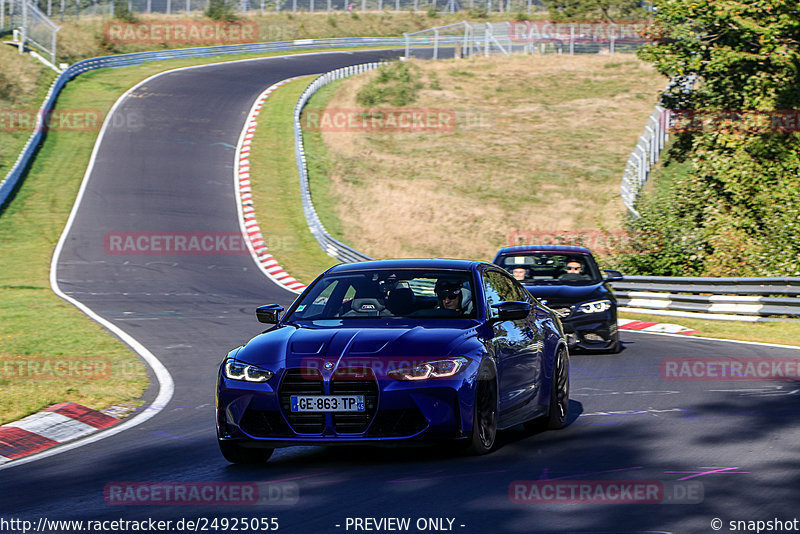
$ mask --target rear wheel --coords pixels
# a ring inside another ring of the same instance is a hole
[[[493,376],[480,379],[476,386],[476,397],[473,412],[473,430],[468,450],[469,454],[480,455],[489,453],[494,447],[497,431],[497,390],[495,381]]]
[[[274,451],[272,448],[248,448],[241,446],[237,441],[230,441],[218,440],[220,451],[227,461],[236,464],[257,464],[264,463],[270,458]]]

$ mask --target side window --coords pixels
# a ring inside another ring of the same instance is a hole
[[[527,298],[518,285],[508,276],[496,271],[489,270],[484,273],[484,290],[486,295],[487,309],[492,310],[491,305],[506,301],[515,300],[527,301]],[[490,311],[490,315],[496,313],[495,311]]]

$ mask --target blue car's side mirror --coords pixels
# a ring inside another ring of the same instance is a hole
[[[493,321],[519,320],[527,317],[531,310],[531,303],[515,301],[506,301],[490,306],[493,308],[497,309],[498,315]]]
[[[614,281],[618,281],[623,279],[623,275],[621,272],[614,270],[603,270],[606,274],[605,280],[610,282]]]
[[[270,324],[277,324],[280,318],[280,314],[285,310],[282,306],[275,304],[269,304],[256,308],[256,315],[259,322]]]

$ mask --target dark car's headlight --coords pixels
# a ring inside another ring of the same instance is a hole
[[[581,304],[576,307],[578,313],[600,313],[604,312],[608,310],[613,306],[610,300],[599,300]]]
[[[457,356],[402,367],[388,371],[387,375],[396,380],[410,381],[452,377],[468,366],[470,362],[468,358]]]
[[[251,382],[266,382],[274,376],[273,372],[256,366],[230,360],[224,364],[224,373],[226,377],[230,379]]]

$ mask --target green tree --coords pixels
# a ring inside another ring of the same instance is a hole
[[[648,231],[652,239],[639,242],[640,254],[657,259],[663,271],[699,271],[711,275],[800,275],[800,135],[798,131],[798,113],[784,111],[800,109],[800,21],[796,0],[755,0],[748,3],[731,0],[655,0],[657,11],[650,33],[656,42],[640,51],[640,56],[673,80],[661,99],[665,107],[695,116],[691,126],[679,134],[667,161],[683,162],[689,171],[674,179],[669,188],[641,202],[642,219],[628,221],[633,232]],[[622,261],[642,273],[647,269],[631,256]]]

